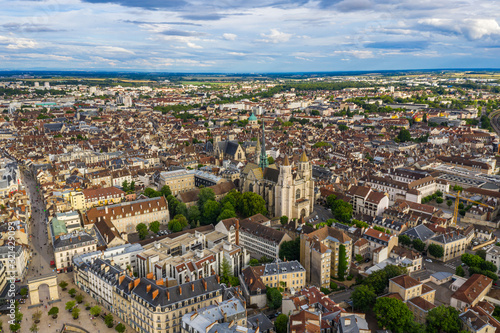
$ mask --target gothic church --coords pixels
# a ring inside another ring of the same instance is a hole
[[[264,123],[262,125],[262,145],[259,140],[257,146],[255,163],[249,162],[242,170],[240,176],[240,190],[242,193],[250,191],[254,192],[262,196],[267,204],[268,215],[277,217],[286,216],[290,219],[308,216],[313,212],[314,200],[314,181],[312,177],[312,166],[307,156],[304,151],[299,160],[296,170],[294,170],[287,156],[279,167],[275,164],[269,165],[265,147]],[[260,149],[260,155],[257,153]]]

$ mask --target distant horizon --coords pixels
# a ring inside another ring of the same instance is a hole
[[[399,69],[458,68],[499,68],[500,28],[497,2],[485,0],[468,1],[358,0],[127,0],[0,0],[2,11],[0,15],[0,66],[5,69],[40,70],[89,70],[188,73],[272,73],[342,71],[375,71]]]
[[[408,69],[382,69],[360,70],[342,70],[320,71],[296,71],[268,72],[210,72],[180,71],[176,72],[160,71],[134,70],[125,70],[115,69],[117,70],[101,69],[90,70],[82,69],[14,69],[10,70],[0,69],[0,76],[9,75],[25,75],[29,74],[48,75],[53,75],[69,73],[80,74],[130,74],[176,75],[222,75],[226,76],[235,75],[253,76],[266,75],[309,75],[338,76],[354,74],[362,74],[407,73],[415,72],[417,73],[452,72],[500,72],[500,67],[498,68],[430,68]]]

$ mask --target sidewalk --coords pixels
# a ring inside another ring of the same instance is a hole
[[[72,273],[58,274],[58,282],[65,281],[69,284],[64,292],[59,286],[58,289],[61,301],[48,306],[46,301],[43,302],[44,306],[27,309],[31,304],[29,298],[25,304],[20,304],[20,309],[24,316],[21,325],[20,333],[31,333],[30,328],[34,322],[32,316],[37,310],[41,310],[42,316],[38,328],[38,333],[49,333],[60,332],[65,323],[79,326],[93,333],[116,332],[114,327],[109,329],[101,318],[97,318],[92,320],[89,311],[85,310],[85,303],[89,303],[93,306],[97,305],[96,301],[76,286],[73,282],[72,277]],[[72,314],[67,310],[65,310],[66,302],[75,300],[67,293],[72,287],[84,296],[83,302],[77,306],[81,309],[78,320],[73,319]],[[52,306],[57,306],[59,309],[58,319],[53,319],[47,314]],[[3,322],[3,331],[10,332],[7,315],[2,315],[0,318]],[[126,327],[126,332],[130,333],[135,332],[129,325],[123,323]],[[119,318],[113,314],[115,325],[119,323]],[[100,306],[104,312],[109,312]]]

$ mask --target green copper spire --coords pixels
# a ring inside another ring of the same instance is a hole
[[[261,151],[259,165],[259,167],[263,170],[269,165],[268,158],[267,158],[265,142],[265,136],[264,121],[262,118],[262,132]]]

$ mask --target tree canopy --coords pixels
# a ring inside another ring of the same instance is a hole
[[[410,331],[413,326],[414,317],[413,314],[405,303],[398,299],[385,297],[382,297],[377,299],[373,308],[379,326],[381,327],[390,329],[393,333],[405,333]]]
[[[356,287],[351,296],[353,301],[353,306],[355,310],[359,310],[363,312],[370,310],[375,303],[376,299],[376,295],[372,288],[366,285],[361,285]]]
[[[434,308],[429,311],[426,318],[427,333],[439,333],[443,332],[450,333],[459,333],[461,330],[461,322],[459,318],[459,312],[454,307],[441,305]]]

